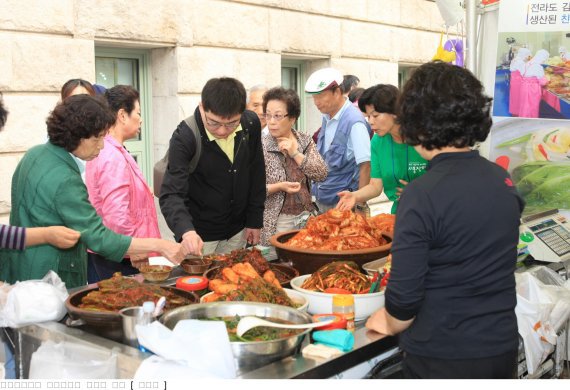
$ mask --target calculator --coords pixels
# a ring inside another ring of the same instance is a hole
[[[560,213],[560,210],[554,209],[522,218],[521,222],[519,243],[525,243],[528,247],[528,251],[536,260],[548,262],[558,262],[570,259],[570,226],[566,217]]]

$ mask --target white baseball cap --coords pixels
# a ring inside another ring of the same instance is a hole
[[[341,72],[335,69],[331,68],[325,68],[316,71],[310,75],[305,85],[305,92],[312,94],[318,94],[324,91],[341,85],[343,81],[343,76]]]

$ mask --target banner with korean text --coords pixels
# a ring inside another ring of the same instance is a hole
[[[570,0],[501,0],[499,4],[498,42],[496,55],[493,112],[494,124],[491,135],[489,158],[507,169],[511,174],[516,185],[526,201],[525,215],[556,208],[570,210],[570,54],[566,51],[570,46]]]

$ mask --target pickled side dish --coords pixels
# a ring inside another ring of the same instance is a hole
[[[225,324],[227,329],[230,342],[256,342],[271,341],[286,338],[297,335],[305,331],[303,329],[285,329],[270,327],[264,327],[262,326],[253,328],[248,331],[240,338],[236,333],[237,325],[242,317],[236,314],[235,316],[206,318],[202,320],[215,321],[223,321]],[[273,322],[285,324],[293,324],[293,322],[283,320],[269,317],[264,317],[264,319]]]

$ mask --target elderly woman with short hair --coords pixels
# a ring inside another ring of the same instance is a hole
[[[105,226],[88,199],[88,193],[80,175],[80,169],[72,155],[88,161],[97,157],[103,147],[103,139],[108,130],[115,122],[115,118],[104,100],[87,95],[76,95],[67,98],[55,107],[47,120],[49,142],[32,148],[26,153],[18,165],[12,179],[12,208],[10,219],[12,225],[27,227],[62,225],[80,232],[81,237],[78,243],[70,249],[62,250],[50,245],[40,245],[21,252],[14,251],[3,253],[0,265],[0,278],[10,283],[41,278],[50,270],[57,272],[68,288],[85,285],[87,281],[87,247],[118,263],[126,255],[142,255],[155,250],[175,263],[179,263],[185,256],[181,244],[156,238],[133,238],[115,233]]]
[[[44,244],[52,245],[61,248],[68,248],[75,245],[80,236],[79,232],[67,228],[63,226],[52,226],[29,228],[0,224],[0,250],[3,248],[10,250],[25,250],[26,247]],[[0,130],[1,132],[7,120],[8,112],[4,107],[2,94],[0,91]]]
[[[262,138],[262,143],[266,169],[267,198],[265,202],[264,219],[264,226],[261,233],[261,245],[269,245],[269,240],[271,236],[278,232],[299,228],[315,208],[311,198],[310,187],[310,181],[323,181],[328,173],[327,167],[310,136],[292,129],[300,115],[300,99],[294,90],[277,87],[269,90],[264,94],[263,109],[269,133]]]

